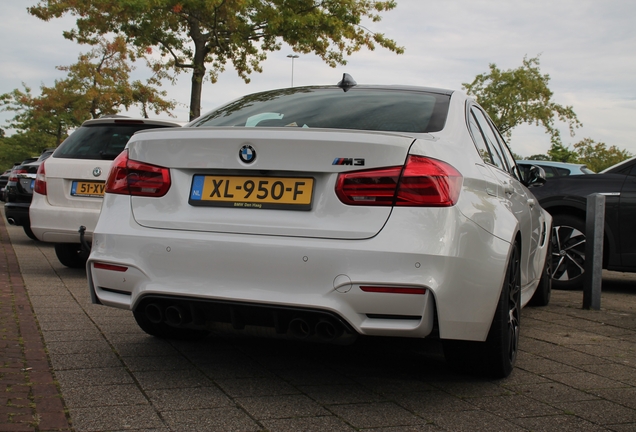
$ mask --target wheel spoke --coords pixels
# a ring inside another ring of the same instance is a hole
[[[554,258],[552,264],[552,278],[561,281],[568,281],[579,277],[584,273],[585,251],[586,238],[584,233],[573,227],[565,225],[553,227],[553,244],[554,248],[552,254]]]

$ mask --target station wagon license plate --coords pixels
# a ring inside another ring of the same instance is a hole
[[[96,182],[72,181],[71,196],[92,197],[103,197],[105,188],[105,182]]]
[[[195,175],[193,179],[189,202],[193,206],[210,206],[269,209],[311,210],[314,178],[276,177],[237,176],[201,175]]]

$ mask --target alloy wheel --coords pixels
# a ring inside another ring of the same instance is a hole
[[[553,227],[552,246],[552,278],[561,281],[569,281],[580,277],[584,271],[585,256],[586,238],[584,233],[577,229],[570,226],[562,225]]]

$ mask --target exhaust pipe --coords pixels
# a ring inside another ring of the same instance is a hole
[[[8,223],[11,225],[16,225],[16,223],[14,219],[12,218],[7,218]]]
[[[146,306],[144,310],[146,318],[153,324],[159,324],[164,320],[164,316],[162,308],[158,304],[154,303],[151,303]]]
[[[289,330],[291,334],[295,337],[299,339],[305,339],[311,335],[312,331],[312,326],[305,320],[301,318],[294,318],[289,324]]]
[[[185,308],[178,305],[171,305],[166,308],[165,313],[165,318],[167,323],[174,326],[177,326],[190,323],[192,319],[190,312]]]
[[[318,322],[315,327],[315,332],[318,338],[322,339],[324,341],[331,341],[341,336],[343,332],[342,326],[336,324],[329,320],[325,320],[323,319]]]

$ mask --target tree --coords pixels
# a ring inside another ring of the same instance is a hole
[[[23,83],[24,91],[16,89],[9,93],[0,95],[1,111],[13,111],[17,113],[9,122],[8,126],[27,136],[38,136],[39,145],[34,145],[32,150],[38,152],[47,147],[58,145],[66,136],[69,129],[80,125],[86,119],[90,117],[81,107],[81,96],[76,94],[75,90],[69,86],[67,81],[56,81],[53,87],[41,86],[41,95],[37,97],[33,96],[31,89]],[[51,137],[43,142],[42,136]]]
[[[567,163],[577,163],[577,153],[569,149],[559,142],[560,143],[553,143],[551,147],[548,151],[549,160]]]
[[[601,142],[596,142],[590,138],[585,138],[573,146],[577,155],[578,163],[584,163],[591,171],[599,172],[605,169],[631,157],[632,156],[628,151],[619,149],[615,146],[607,147],[605,143]]]
[[[202,85],[206,77],[214,83],[229,61],[245,83],[252,72],[262,72],[260,64],[267,56],[267,52],[279,51],[284,41],[297,53],[315,53],[332,67],[346,63],[345,57],[365,47],[372,50],[378,45],[400,54],[404,49],[380,33],[374,33],[360,24],[364,18],[376,22],[381,20],[380,13],[395,8],[396,1],[360,0],[94,0],[89,2],[72,0],[41,0],[36,6],[28,8],[29,13],[46,20],[69,13],[77,17],[77,28],[64,33],[65,37],[84,43],[95,43],[95,36],[113,32],[127,35],[138,48],[138,54],[150,57],[153,47],[158,47],[162,57],[159,61],[165,70],[172,70],[176,73],[184,69],[192,71],[192,82],[190,104],[190,120],[200,116]]]
[[[161,112],[167,112],[175,107],[175,102],[164,100],[166,92],[155,89],[152,85],[160,85],[159,81],[152,76],[148,81],[148,85],[144,85],[141,81],[129,82],[132,67],[128,61],[135,61],[135,55],[130,49],[124,37],[118,36],[111,41],[104,39],[99,39],[96,44],[96,48],[79,56],[78,62],[69,66],[58,66],[57,69],[68,72],[67,82],[73,87],[76,95],[82,95],[83,109],[93,118],[98,118],[104,115],[110,115],[118,113],[121,107],[128,109],[135,104],[141,105],[142,116],[148,117],[148,110],[153,110],[157,115]]]
[[[31,89],[23,83],[24,90],[16,89],[11,92],[0,95],[0,110],[16,112],[15,116],[8,122],[8,127],[18,131],[10,137],[4,137],[0,143],[0,163],[6,167],[27,157],[39,155],[44,148],[55,147],[65,139],[70,129],[80,126],[85,120],[119,112],[120,108],[137,104],[141,106],[142,115],[147,118],[149,110],[157,114],[174,108],[176,102],[164,100],[166,92],[157,90],[160,74],[155,73],[145,84],[138,80],[130,83],[129,78],[132,67],[129,62],[135,58],[122,36],[110,41],[103,39],[99,40],[95,49],[79,56],[78,62],[69,66],[61,66],[57,69],[69,72],[66,79],[56,80],[53,87],[40,86],[40,96],[34,96]]]
[[[148,118],[148,110],[157,114],[173,109],[176,103],[162,98],[167,92],[157,90],[154,86],[161,85],[154,74],[145,84],[138,80],[130,83],[129,78],[132,68],[128,61],[134,58],[122,36],[111,41],[100,40],[96,48],[79,56],[78,62],[69,66],[58,66],[57,69],[68,72],[67,78],[55,81],[54,87],[40,86],[41,96],[33,96],[31,89],[23,83],[24,90],[15,89],[11,92],[0,95],[0,110],[17,112],[9,124],[10,128],[23,132],[40,132],[55,137],[55,145],[59,144],[66,136],[69,129],[79,126],[85,120],[119,112],[121,107],[128,109],[131,105],[139,104],[143,115]]]
[[[548,86],[550,78],[548,74],[542,75],[540,71],[538,57],[528,59],[524,56],[523,65],[516,69],[501,71],[494,63],[489,65],[490,72],[477,75],[471,83],[463,83],[463,87],[469,95],[475,96],[478,102],[487,112],[499,130],[506,138],[510,138],[512,129],[517,126],[525,123],[543,126],[550,136],[553,146],[561,143],[560,132],[555,126],[556,120],[568,123],[570,134],[574,136],[574,129],[582,126],[571,106],[561,106],[553,101],[553,94]]]
[[[536,155],[532,155],[526,158],[528,160],[533,160],[546,161],[551,159],[547,156],[548,155],[543,154],[534,154]]]

